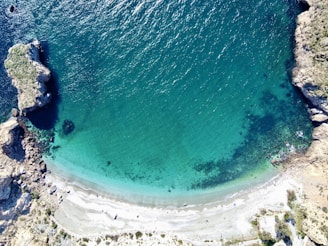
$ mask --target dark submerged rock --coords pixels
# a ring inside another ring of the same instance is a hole
[[[15,9],[14,5],[12,5],[9,7],[9,11],[12,13],[13,13]]]
[[[66,120],[68,119],[64,120],[63,124],[62,125],[62,131],[64,135],[68,135],[68,134],[72,133],[75,128],[75,127],[74,123],[70,120]]]

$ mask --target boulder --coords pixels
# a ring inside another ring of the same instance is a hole
[[[324,114],[314,114],[316,115],[311,115],[311,120],[314,122],[323,123],[321,122],[326,122],[328,120],[328,116]]]

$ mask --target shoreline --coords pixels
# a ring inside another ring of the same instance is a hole
[[[137,205],[150,207],[157,206],[164,207],[168,206],[175,207],[181,207],[187,204],[192,204],[197,205],[200,203],[199,199],[211,203],[216,201],[219,199],[224,199],[232,194],[238,193],[241,191],[251,189],[255,186],[259,186],[274,178],[281,172],[279,167],[273,167],[270,163],[265,166],[247,173],[241,177],[232,181],[217,186],[217,187],[204,190],[176,190],[169,192],[162,188],[154,189],[144,190],[142,185],[137,185],[131,188],[131,184],[111,183],[107,183],[101,184],[100,179],[96,184],[93,180],[78,176],[71,172],[66,172],[47,159],[45,160],[51,173],[47,176],[52,177],[54,184],[56,179],[60,179],[60,183],[64,182],[70,185],[76,186],[85,191],[94,191],[111,199],[117,200],[121,202],[130,203]]]
[[[220,243],[217,239],[218,232],[225,239],[239,238],[250,239],[254,238],[257,234],[252,233],[253,228],[250,222],[255,215],[262,209],[267,209],[278,210],[282,212],[289,211],[286,198],[283,194],[287,194],[287,190],[296,190],[299,192],[303,189],[293,178],[289,172],[284,171],[266,182],[244,190],[227,195],[224,199],[219,199],[209,203],[205,198],[202,202],[200,197],[199,204],[188,204],[178,207],[174,206],[158,207],[141,206],[136,204],[119,201],[112,198],[108,198],[105,194],[100,194],[93,190],[87,190],[78,184],[74,184],[68,183],[60,177],[56,176],[52,174],[47,176],[47,180],[57,186],[58,190],[58,196],[63,199],[54,215],[56,222],[67,230],[73,235],[80,237],[82,236],[95,237],[103,235],[99,231],[109,231],[112,233],[121,234],[128,233],[137,229],[145,232],[158,233],[170,233],[195,243],[199,240],[199,244],[205,240],[212,240],[213,243]],[[71,211],[74,207],[74,213]]]
[[[23,245],[27,243],[31,245],[60,244],[77,245],[88,244],[92,245],[112,243],[116,245],[151,245],[155,244],[174,245],[258,245],[266,241],[282,242],[281,238],[275,238],[277,218],[282,221],[287,214],[291,214],[296,222],[294,226],[286,219],[284,223],[292,234],[288,236],[295,245],[313,245],[311,241],[323,245],[328,244],[328,228],[321,226],[325,221],[327,215],[328,179],[328,173],[326,160],[328,151],[328,116],[323,108],[311,108],[311,119],[317,125],[313,132],[313,140],[310,147],[304,155],[295,155],[285,162],[284,167],[275,177],[266,182],[244,190],[231,194],[224,199],[211,202],[198,198],[199,204],[186,204],[186,206],[157,206],[152,207],[123,202],[90,188],[86,188],[80,183],[69,182],[55,173],[47,173],[35,181],[28,174],[40,171],[32,170],[37,160],[32,159],[21,164],[13,164],[16,169],[12,175],[14,184],[23,189],[24,181],[18,181],[26,174],[28,180],[27,187],[35,187],[29,192],[22,193],[32,197],[26,204],[28,212],[21,214],[17,211],[8,227],[0,238],[0,244]],[[303,94],[309,92],[303,90],[305,84],[297,80],[304,79],[304,74],[311,75],[313,71],[307,71],[313,64],[303,62],[304,55],[310,55],[305,52],[298,52],[302,47],[302,42],[297,40],[295,49],[297,68],[293,73],[295,86],[300,86]],[[300,25],[309,25],[310,13],[306,11],[299,15],[296,32],[296,40],[300,30]],[[310,10],[320,11],[328,1],[312,0],[302,0],[310,5]],[[318,99],[318,95],[312,93],[307,99],[312,100]],[[0,210],[0,218],[5,217],[7,213]],[[33,189],[39,192],[33,199]],[[288,196],[294,191],[293,201]],[[301,221],[301,232],[296,226]],[[264,237],[264,233],[269,234],[272,238]],[[305,81],[309,81],[309,76],[305,76]],[[22,172],[21,167],[27,168]],[[26,148],[30,146],[28,141]],[[6,157],[0,157],[7,161]],[[300,212],[303,217],[299,218]]]

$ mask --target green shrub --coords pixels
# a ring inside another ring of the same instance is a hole
[[[259,237],[261,240],[263,244],[263,245],[268,246],[273,246],[275,243],[276,242],[275,239],[273,239],[270,233],[266,232],[259,232]]]
[[[45,212],[46,214],[46,215],[50,216],[52,213],[51,209],[49,208],[47,208]]]
[[[85,242],[89,242],[89,239],[84,237],[83,239],[82,237],[82,241]]]
[[[294,219],[292,213],[290,212],[286,212],[284,215],[284,220],[287,222]]]
[[[35,199],[36,200],[40,198],[40,195],[36,192],[32,192],[31,195],[32,199]]]
[[[303,223],[304,219],[306,219],[307,218],[307,214],[305,210],[303,208],[297,207],[296,206],[295,213],[296,229],[297,233],[303,237],[305,236],[305,233],[303,231]]]
[[[278,240],[279,241],[281,239],[290,239],[290,238],[292,234],[288,226],[289,225],[284,222],[284,221],[279,220],[277,221],[276,222],[275,228]]]
[[[138,231],[135,233],[135,235],[138,240],[141,236],[142,238],[143,233],[142,235],[142,232]]]
[[[287,203],[290,208],[293,208],[294,203],[296,200],[296,195],[294,190],[288,190],[287,193]]]

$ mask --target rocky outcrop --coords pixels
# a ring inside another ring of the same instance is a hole
[[[5,67],[9,76],[12,78],[12,84],[17,88],[18,94],[18,109],[12,109],[12,117],[0,125],[0,228],[0,235],[14,224],[19,215],[25,214],[29,212],[33,199],[38,199],[40,192],[44,191],[46,166],[41,157],[42,157],[40,149],[34,133],[27,127],[25,113],[48,103],[50,96],[46,91],[45,83],[50,79],[50,71],[40,63],[39,54],[40,45],[37,40],[29,44],[17,44],[10,48],[8,56],[5,62]],[[2,240],[0,236],[0,245]]]
[[[22,119],[12,117],[6,122],[0,125],[0,146],[2,147],[2,151],[0,151],[0,234],[14,224],[19,215],[25,214],[29,212],[33,199],[39,198],[39,194],[44,188],[44,181],[46,169],[46,164],[42,161],[40,152],[35,138],[32,132],[27,129]],[[19,144],[23,150],[24,148],[24,157],[21,161],[17,161],[12,153],[8,153],[8,148],[13,148]],[[16,138],[11,132],[19,127],[23,133],[23,138]],[[0,242],[2,240],[0,236]]]
[[[2,171],[0,174],[0,201],[5,200],[7,200],[9,197],[11,192],[12,174],[12,170],[9,168],[8,168],[4,170],[0,170]]]
[[[21,113],[25,114],[26,112],[34,110],[35,108],[44,106],[50,99],[50,95],[47,91],[45,83],[50,79],[50,70],[41,64],[39,57],[40,43],[36,40],[28,44],[17,44],[10,48],[7,58],[5,61],[5,67],[9,76],[12,78],[12,84],[17,88],[18,94],[18,107]]]
[[[300,161],[304,163],[300,176],[300,182],[304,184],[303,190],[304,196],[302,199],[302,209],[306,215],[302,224],[303,232],[314,242],[319,245],[328,245],[328,228],[326,224],[327,202],[328,193],[327,190],[328,186],[327,182],[328,178],[327,158],[328,148],[328,52],[328,0],[301,0],[309,6],[308,10],[298,16],[295,34],[296,45],[295,50],[296,67],[293,72],[293,81],[294,85],[300,88],[303,94],[309,101],[311,119],[315,127],[312,135],[313,141],[311,145],[303,159],[294,160],[296,164],[300,165]]]
[[[311,110],[311,119],[316,123],[327,122],[328,108],[328,43],[328,0],[302,0],[303,3],[308,3],[309,9],[298,16],[297,23],[297,27],[295,33],[296,46],[294,52],[297,65],[293,72],[293,82],[295,86],[299,87],[304,95],[309,101],[311,105],[310,106],[316,108]]]
[[[328,123],[323,123],[314,129],[313,134],[313,141],[306,154],[304,163],[306,163],[300,175],[300,182],[304,182],[303,190],[302,207],[306,214],[303,223],[303,230],[312,241],[319,245],[328,245],[328,227],[327,223],[328,205],[327,201],[328,193],[328,168],[327,164],[328,142]]]

